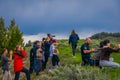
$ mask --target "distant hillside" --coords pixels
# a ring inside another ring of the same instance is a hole
[[[120,39],[120,32],[114,33],[102,32],[100,33],[98,33],[91,36],[92,39],[101,39],[112,38],[110,39],[115,38]]]

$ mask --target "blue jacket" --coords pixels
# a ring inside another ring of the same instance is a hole
[[[53,50],[55,50],[55,46],[52,44],[50,47],[50,56],[53,56]]]
[[[71,34],[69,38],[69,44],[77,44],[79,39],[79,36],[76,34]]]

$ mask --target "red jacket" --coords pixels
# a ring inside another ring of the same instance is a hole
[[[23,56],[18,55],[16,52],[15,50],[14,52],[14,72],[17,72],[22,70],[23,68],[23,62],[22,58],[26,57],[26,51],[22,50],[24,51],[21,51],[21,53]]]

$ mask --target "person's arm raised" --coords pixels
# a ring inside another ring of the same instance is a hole
[[[118,44],[118,48],[120,49],[120,44]]]
[[[10,58],[9,56],[8,61],[12,61],[12,56],[13,52],[11,50],[10,52]]]
[[[57,52],[59,55],[59,50],[57,48]]]
[[[117,48],[109,48],[109,52],[120,52],[120,43],[119,45],[118,43]]]
[[[24,57],[22,53],[20,51],[16,51],[16,54],[22,57]]]
[[[21,48],[21,52],[23,56],[24,59],[26,56],[26,52],[22,46]]]

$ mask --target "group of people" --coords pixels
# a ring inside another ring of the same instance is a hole
[[[49,60],[49,68],[50,70],[55,68],[56,67],[60,65],[59,54],[57,42],[54,38],[53,40],[53,36],[49,34],[48,33],[47,38],[43,38],[43,40],[41,41],[35,41],[33,47],[30,51],[30,68],[29,69],[30,73],[35,72],[37,76],[39,73],[39,72],[44,70],[45,68],[46,70],[47,63]]]
[[[9,54],[10,52],[10,57],[7,57],[8,51],[7,49],[3,49],[1,58],[2,62],[2,66],[3,76],[3,80],[12,80],[11,74],[9,69],[9,65],[8,62],[11,61],[12,61],[12,58],[14,52],[14,68],[15,76],[14,80],[19,80],[20,72],[24,72],[26,74],[27,80],[30,80],[30,77],[29,70],[25,68],[23,62],[23,58],[27,57],[26,56],[26,52],[23,47],[22,47],[19,45],[17,45],[14,51],[10,50]]]
[[[104,67],[116,68],[120,67],[120,64],[117,63],[113,61],[115,59],[111,58],[110,59],[110,54],[112,54],[114,52],[120,52],[120,44],[118,44],[116,48],[111,48],[111,45],[110,40],[106,39],[106,40],[100,42],[99,49],[96,49],[96,50],[93,48],[90,49],[89,45],[91,44],[91,38],[86,38],[84,45],[83,43],[80,49],[81,53],[82,60],[82,64],[80,65],[85,66],[83,65],[97,66],[101,68]],[[74,29],[71,33],[70,37],[69,38],[69,44],[70,44],[72,48],[73,55],[75,58],[75,54],[77,45],[79,39],[78,35],[75,31]],[[91,57],[91,53],[95,53],[92,55]]]
[[[47,38],[45,38],[41,41],[36,41],[34,42],[33,47],[30,51],[30,67],[28,71],[28,69],[24,67],[24,63],[23,60],[26,56],[27,53],[26,52],[22,46],[19,45],[18,44],[13,52],[12,50],[8,53],[10,53],[10,57],[7,57],[8,51],[7,49],[3,49],[1,58],[2,62],[3,79],[4,80],[12,80],[11,74],[9,69],[9,65],[8,62],[11,61],[12,61],[12,57],[14,53],[14,69],[15,75],[14,80],[19,80],[20,72],[24,72],[26,75],[27,80],[30,80],[30,75],[33,71],[34,73],[35,71],[36,75],[39,75],[39,72],[44,70],[45,68],[46,70],[46,66],[49,58],[50,63],[49,66],[50,70],[54,69],[55,68],[60,65],[59,54],[59,52],[57,42],[54,38],[53,40],[53,36],[49,34],[48,33]]]
[[[12,80],[9,68],[8,62],[11,61],[12,61],[12,56],[14,52],[14,68],[15,76],[14,80],[19,80],[20,72],[24,72],[26,75],[27,80],[30,80],[30,74],[34,72],[37,74],[35,75],[39,75],[39,72],[45,70],[48,65],[49,69],[50,70],[51,70],[55,68],[60,65],[59,53],[57,41],[55,40],[51,34],[48,34],[46,38],[42,38],[44,39],[41,41],[35,41],[33,44],[33,46],[30,51],[30,66],[29,70],[24,67],[23,60],[26,56],[26,52],[22,46],[18,45],[16,47],[14,51],[10,50],[9,52],[10,57],[7,57],[8,51],[7,49],[3,49],[1,58],[2,60],[2,66],[3,76],[3,80]],[[119,46],[115,49],[111,48],[110,46],[110,42],[109,40],[105,40],[100,43],[100,48],[96,50],[93,48],[90,49],[89,44],[90,46],[91,40],[90,38],[86,38],[84,45],[83,43],[80,49],[81,53],[82,61],[82,66],[86,65],[102,67],[107,67],[116,68],[120,67],[120,64],[117,63],[113,61],[113,58],[110,58],[110,54],[114,52],[120,52],[120,44],[117,45]],[[76,55],[75,55],[78,42],[79,38],[79,37],[75,30],[72,30],[71,34],[69,38],[69,45],[71,45],[72,49],[73,57],[75,58]],[[94,53],[92,57],[91,54],[91,53]],[[46,64],[49,62],[49,65]]]

